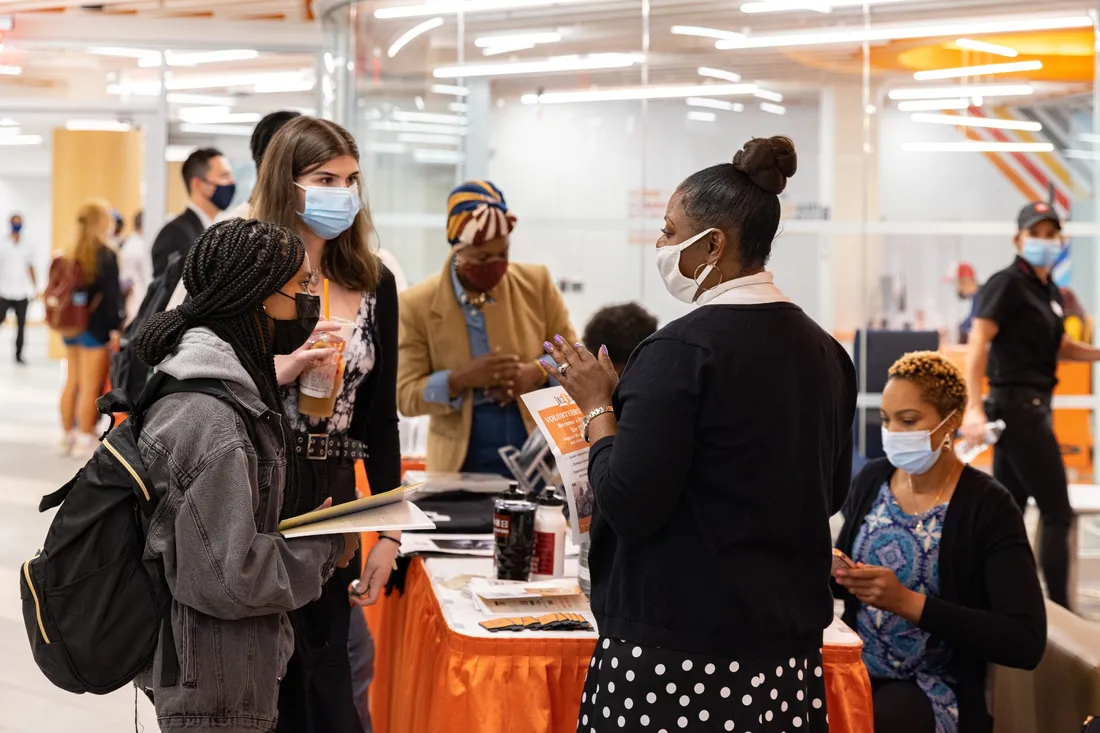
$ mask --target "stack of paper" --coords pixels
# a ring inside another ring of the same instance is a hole
[[[366,498],[288,518],[279,524],[278,530],[286,538],[375,531],[412,530],[435,530],[435,524],[414,504],[408,501],[419,493],[419,486],[407,486]]]
[[[484,613],[491,615],[525,615],[550,611],[580,613],[590,612],[589,603],[581,591],[575,579],[558,579],[549,581],[526,583],[517,583],[475,577],[469,584],[469,589],[477,608]]]
[[[421,495],[441,493],[453,491],[464,491],[474,493],[485,493],[494,494],[503,492],[515,485],[515,481],[496,474],[478,473],[450,473],[407,471],[405,479],[418,484]]]

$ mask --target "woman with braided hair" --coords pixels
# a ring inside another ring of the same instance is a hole
[[[267,733],[276,727],[278,687],[293,649],[293,634],[287,613],[317,598],[336,567],[345,567],[359,547],[356,534],[287,540],[277,533],[279,518],[292,512],[297,476],[294,464],[286,461],[289,433],[278,402],[274,355],[290,353],[307,339],[317,319],[317,299],[310,291],[312,269],[299,236],[282,227],[237,219],[210,227],[191,249],[182,273],[190,299],[180,307],[152,316],[135,341],[139,356],[160,373],[153,380],[217,380],[225,398],[198,392],[167,392],[147,410],[138,448],[153,485],[163,493],[147,534],[146,559],[162,562],[171,599],[171,626],[175,646],[160,644],[151,667],[136,681],[153,699],[161,729],[217,730],[223,733]]]
[[[336,505],[356,498],[355,461],[363,459],[371,488],[375,493],[396,488],[401,481],[400,448],[396,402],[397,350],[397,292],[394,277],[371,248],[373,226],[361,195],[358,147],[349,132],[333,122],[303,115],[290,121],[274,136],[263,158],[250,215],[297,231],[315,268],[315,286],[327,279],[331,317],[354,326],[343,350],[344,370],[330,417],[307,416],[299,410],[298,377],[307,366],[333,357],[332,349],[314,348],[313,339],[295,352],[275,358],[280,410],[287,416],[292,438],[288,451],[301,477],[300,509],[308,509],[329,495]],[[370,638],[362,611],[349,605],[349,588],[354,602],[366,606],[375,603],[388,580],[400,543],[400,532],[383,533],[361,567],[358,557],[347,571],[334,574],[317,601],[291,615],[296,630],[296,651],[280,688],[280,729],[297,733],[361,733],[367,726],[366,688],[370,678]],[[334,327],[322,322],[317,333]]]
[[[959,369],[937,352],[917,352],[904,355],[890,369],[880,408],[886,458],[870,462],[857,477],[843,511],[845,521],[836,546],[857,564],[836,571],[836,590],[845,603],[844,621],[859,633],[874,692],[875,730],[902,733],[987,733],[993,729],[985,698],[985,677],[988,664],[1033,669],[1045,649],[1046,627],[1044,602],[1022,518],[1009,492],[993,478],[962,463],[951,448],[967,404],[967,386]]]

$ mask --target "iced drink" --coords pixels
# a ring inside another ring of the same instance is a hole
[[[345,369],[344,351],[354,327],[353,323],[333,318],[332,322],[340,326],[339,331],[323,334],[311,348],[333,348],[335,352],[330,359],[323,363],[315,365],[303,371],[299,378],[299,395],[298,408],[300,414],[315,417],[329,417],[333,414],[337,397],[342,389]]]

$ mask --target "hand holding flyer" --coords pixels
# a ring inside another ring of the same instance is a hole
[[[554,456],[566,490],[566,496],[570,511],[570,525],[573,542],[579,544],[587,537],[595,504],[595,498],[588,480],[588,467],[589,445],[583,440],[582,429],[583,414],[564,388],[557,386],[522,395],[522,399],[548,443]]]

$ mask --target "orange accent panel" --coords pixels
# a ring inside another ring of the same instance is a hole
[[[1045,200],[1045,195],[1038,196],[1028,183],[995,152],[984,152],[983,154],[1017,189],[1024,197],[1026,201]],[[978,141],[985,139],[972,129],[966,128],[961,128],[968,139]]]

